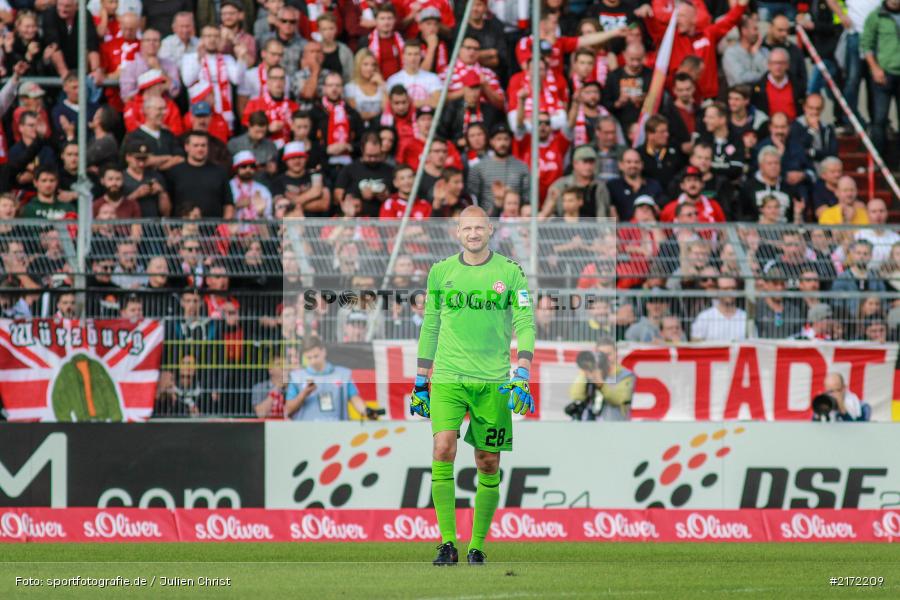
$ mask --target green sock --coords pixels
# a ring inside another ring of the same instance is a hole
[[[499,501],[499,491],[500,473],[488,474],[478,471],[478,483],[475,498],[474,515],[471,540],[469,544],[469,550],[476,549],[483,551],[485,540],[496,509]]]
[[[455,487],[453,462],[432,461],[432,496],[439,527],[442,535],[442,543],[450,542],[457,543],[455,513],[456,508],[455,497]]]

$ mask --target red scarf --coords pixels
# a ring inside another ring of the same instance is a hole
[[[530,4],[528,0],[517,0],[517,24],[519,29],[524,30],[528,27],[530,15]]]
[[[583,109],[583,105],[579,103],[578,111],[577,111],[573,135],[574,146],[577,147],[588,143],[589,139],[587,131],[587,123],[585,114]]]
[[[449,58],[447,52],[447,48],[445,42],[439,42],[436,55],[433,71],[436,73],[440,73],[449,65]]]
[[[267,81],[267,66],[262,61],[258,67],[258,75],[260,90],[265,90]]]
[[[381,58],[381,39],[377,30],[373,30],[369,35],[369,42],[368,46],[380,64]],[[402,54],[405,45],[402,36],[395,31],[393,35],[394,44],[389,45],[394,52],[394,56],[399,58]]]
[[[280,101],[274,100],[266,87],[262,88],[262,97],[266,107],[265,111],[270,123],[276,121],[282,121],[284,125],[282,132],[277,134],[276,143],[279,147],[287,141],[289,137],[289,130],[292,112],[290,102],[285,95]]]
[[[215,96],[215,112],[221,114],[228,124],[230,130],[233,124],[234,114],[232,110],[231,95],[231,85],[229,81],[225,65],[224,56],[220,53],[215,54],[216,66],[216,73],[217,77],[214,82],[209,67],[208,56],[203,59],[201,77],[203,78],[215,88],[218,88],[219,93]]]
[[[472,116],[472,111],[468,107],[464,106],[464,112],[463,135],[465,135],[469,127],[470,123],[483,123],[484,121],[481,109],[480,104],[476,106],[474,120]]]
[[[317,20],[324,12],[317,0],[307,0],[306,4],[308,20],[309,24],[310,36],[313,40],[321,42],[321,35],[318,30]]]
[[[348,143],[350,138],[350,123],[348,118],[344,101],[342,100],[336,103],[332,103],[327,97],[322,97],[322,104],[329,116],[327,138],[327,144],[330,145],[334,143]]]

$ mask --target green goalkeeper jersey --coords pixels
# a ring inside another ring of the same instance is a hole
[[[531,359],[534,351],[535,331],[531,298],[525,274],[518,263],[492,251],[486,262],[479,265],[466,265],[460,252],[433,265],[428,276],[424,315],[418,346],[419,366],[428,368],[434,363],[434,376],[437,380],[441,374],[470,377],[480,381],[499,381],[507,379],[510,368],[510,349],[513,331],[516,335],[518,356]]]

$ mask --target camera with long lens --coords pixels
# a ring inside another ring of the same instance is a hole
[[[836,398],[826,393],[820,393],[812,399],[812,403],[813,421],[821,421],[826,422],[831,420],[831,413],[836,410],[837,406]]]
[[[599,368],[604,375],[608,372],[608,359],[602,352],[598,355],[588,351],[582,351],[576,357],[576,364],[586,375],[586,388],[583,400],[570,402],[563,410],[572,420],[595,420],[596,416],[591,408],[595,397],[598,391],[597,384],[591,379],[591,374]]]

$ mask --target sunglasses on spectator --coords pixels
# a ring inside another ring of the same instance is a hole
[[[281,18],[280,21],[283,24],[296,24],[298,20],[294,19],[287,19]]]

